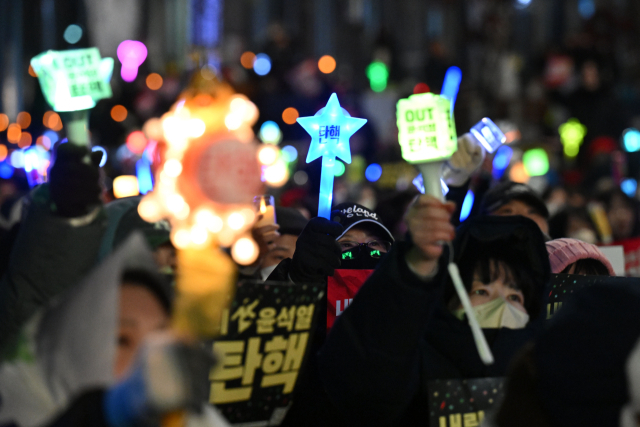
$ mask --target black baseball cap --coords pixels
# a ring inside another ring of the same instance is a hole
[[[485,214],[490,214],[494,212],[504,205],[513,200],[521,201],[532,207],[540,215],[547,219],[549,218],[549,212],[543,200],[537,195],[533,189],[525,184],[508,181],[500,184],[489,190],[484,196],[481,211]]]
[[[395,242],[392,234],[380,221],[377,214],[371,210],[359,204],[346,202],[335,206],[331,213],[331,220],[339,223],[344,227],[344,231],[336,240],[340,238],[356,225],[367,223],[373,224],[376,229],[381,233],[380,237],[388,238],[389,242]]]

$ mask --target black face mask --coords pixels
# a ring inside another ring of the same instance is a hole
[[[361,245],[342,253],[340,269],[375,269],[384,253],[380,251],[370,249],[365,245]]]

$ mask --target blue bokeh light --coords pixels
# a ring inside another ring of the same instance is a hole
[[[289,145],[282,147],[282,152],[287,162],[290,163],[296,160],[298,156],[298,153],[296,148],[290,145]]]
[[[270,72],[271,68],[271,60],[269,56],[263,53],[256,54],[256,58],[253,65],[254,70],[258,75],[262,76],[266,75]]]
[[[473,207],[475,197],[473,192],[472,190],[468,190],[463,202],[461,209],[460,216],[460,222],[462,222],[466,220],[469,216]]]
[[[379,164],[373,163],[366,168],[365,173],[365,177],[368,181],[373,182],[375,182],[379,180],[382,174],[382,168]]]
[[[640,150],[640,131],[633,128],[628,128],[623,133],[623,141],[624,147],[627,152],[636,152]]]
[[[100,151],[104,154],[103,155],[100,162],[99,167],[103,167],[106,164],[107,160],[107,152],[103,147],[99,146],[95,146],[92,148],[92,152],[99,151]]]
[[[150,163],[143,157],[136,162],[136,175],[138,179],[138,184],[140,194],[145,194],[153,189],[153,180],[150,165]]]
[[[632,198],[634,198],[636,194],[638,184],[636,179],[630,178],[625,178],[621,183],[621,188],[624,193],[628,196]]]
[[[0,161],[0,178],[7,179],[11,178],[12,177],[14,172],[14,168],[6,161],[2,161],[1,163]]]
[[[260,130],[259,135],[262,141],[266,143],[273,143],[277,144],[279,142],[282,135],[281,131],[278,125],[273,121],[265,121],[261,126]]]

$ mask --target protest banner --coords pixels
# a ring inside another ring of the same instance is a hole
[[[349,305],[360,288],[371,274],[375,270],[336,269],[333,276],[328,276],[327,289],[327,332],[329,331],[336,319]]]
[[[222,314],[221,335],[213,345],[213,350],[220,359],[210,375],[211,385],[210,399],[230,423],[240,426],[267,426],[280,425],[289,407],[298,376],[304,364],[312,338],[317,312],[316,307],[325,294],[324,286],[299,285],[277,282],[261,282],[243,281],[238,284],[235,297],[229,307]]]

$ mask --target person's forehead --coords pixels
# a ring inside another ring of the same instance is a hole
[[[350,229],[339,239],[340,241],[359,238],[383,240],[383,234],[373,227],[369,225],[365,224],[358,224]]]

